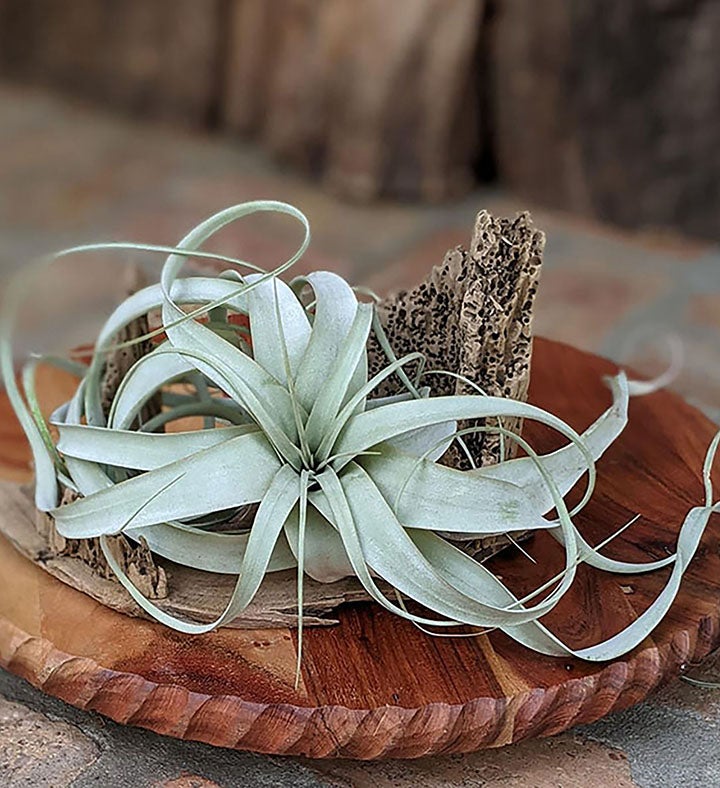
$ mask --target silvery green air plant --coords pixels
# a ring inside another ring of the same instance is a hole
[[[572,522],[593,493],[596,462],[626,426],[629,397],[652,390],[652,385],[629,382],[623,372],[607,381],[613,404],[581,435],[547,410],[514,400],[480,395],[438,396],[403,373],[421,354],[395,358],[369,380],[366,348],[371,331],[382,332],[373,303],[363,303],[342,277],[324,270],[285,282],[281,277],[306,250],[310,235],[306,216],[288,204],[262,200],[225,209],[193,229],[176,248],[130,244],[97,244],[66,250],[23,271],[7,288],[2,317],[2,367],[8,394],[31,444],[36,472],[36,506],[52,515],[59,534],[72,540],[99,537],[106,559],[129,594],[152,618],[183,633],[204,633],[233,620],[251,602],[267,573],[297,568],[298,617],[301,627],[303,575],[328,583],[353,575],[375,602],[400,617],[442,634],[466,624],[483,631],[498,629],[538,653],[598,661],[614,659],[635,647],[652,631],[670,607],[712,512],[720,507],[713,500],[710,472],[720,435],[711,443],[703,471],[707,499],[687,513],[673,556],[641,564],[612,560],[585,541]],[[13,365],[12,339],[16,313],[33,294],[33,283],[55,260],[112,249],[148,251],[166,255],[159,283],[134,293],[113,312],[101,330],[74,396],[51,415],[59,437],[55,444],[37,405],[33,382],[34,358],[18,383]],[[570,588],[580,562],[604,571],[632,574],[673,567],[663,591],[647,610],[616,636],[587,648],[573,651],[540,622]],[[178,619],[144,597],[129,580],[108,545],[108,537],[121,533],[133,540],[144,539],[154,554],[199,570],[237,575],[237,584],[224,612],[210,624]],[[472,538],[545,529],[565,548],[564,569],[522,600],[515,597],[492,570],[438,534]],[[256,212],[280,212],[298,220],[306,231],[303,243],[291,260],[269,272],[204,250],[204,243],[227,224]],[[120,384],[107,417],[101,405],[100,384],[106,354],[124,327],[150,312],[161,316],[155,347],[135,363]],[[438,463],[452,441],[462,441],[456,422],[477,419],[523,447],[523,456],[465,472]],[[518,417],[539,422],[561,433],[567,444],[551,454],[539,455],[520,437],[502,429],[502,419]],[[220,533],[211,524],[248,505],[256,505],[254,517],[246,528]],[[224,274],[180,277],[181,267],[190,258],[226,263]],[[384,400],[373,395],[379,383],[398,373],[407,390]],[[204,417],[197,431],[164,433],[163,425],[190,415]],[[138,415],[158,393],[167,400],[163,411],[141,425]],[[587,481],[582,501],[570,512],[563,498],[583,476]],[[75,502],[58,506],[61,485],[80,494]],[[184,395],[168,394],[168,386],[180,380],[192,383]],[[231,316],[246,315],[246,331]]]

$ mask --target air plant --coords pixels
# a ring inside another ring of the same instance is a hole
[[[303,575],[327,584],[354,575],[377,604],[420,626],[446,633],[461,625],[500,630],[537,652],[596,661],[612,659],[632,649],[657,625],[669,608],[712,512],[720,508],[713,500],[710,472],[720,435],[710,445],[704,469],[706,502],[690,510],[680,531],[676,554],[643,565],[613,560],[586,542],[572,521],[594,492],[595,463],[626,426],[629,396],[649,392],[653,385],[629,382],[623,372],[609,380],[613,403],[582,436],[549,411],[519,401],[479,394],[435,397],[425,385],[420,353],[394,358],[372,303],[364,303],[342,278],[330,272],[315,272],[286,283],[279,277],[301,256],[310,241],[307,220],[299,211],[281,202],[255,202],[226,209],[194,228],[176,248],[115,244],[75,247],[54,257],[121,247],[168,254],[159,283],[136,292],[117,308],[103,326],[74,396],[50,417],[60,439],[54,444],[35,398],[31,363],[24,376],[24,397],[14,375],[11,349],[12,327],[21,297],[31,288],[27,274],[11,284],[3,312],[2,364],[7,390],[34,451],[37,507],[50,513],[61,536],[74,539],[98,538],[109,564],[137,603],[157,621],[185,633],[205,633],[232,620],[250,603],[267,573],[297,568],[299,624],[301,628]],[[589,648],[573,651],[540,622],[569,589],[581,562],[601,570],[631,574],[673,565],[666,587],[653,604],[621,633]],[[138,592],[111,550],[107,538],[121,533],[134,540],[144,539],[155,554],[198,570],[239,576],[225,611],[212,623],[198,623],[173,616]],[[545,529],[565,548],[564,570],[520,600],[485,566],[439,534],[469,539]],[[270,272],[201,250],[204,242],[228,223],[256,211],[280,211],[301,221],[306,236],[294,258]],[[124,327],[148,313],[160,314],[156,346],[133,365],[119,386],[107,416],[101,407],[100,383],[104,360]],[[457,422],[476,420],[522,447],[523,456],[463,472],[437,462],[453,441],[463,441]],[[559,432],[568,443],[557,451],[540,457],[524,439],[503,429],[503,419],[521,418],[538,421]],[[214,258],[234,267],[218,276],[179,276],[188,258]],[[368,380],[367,341],[374,330],[389,355],[385,369]],[[212,525],[251,504],[256,509],[248,527],[219,531]],[[203,429],[165,434],[163,425],[190,415],[203,417]],[[393,374],[403,382],[404,393],[384,399],[372,396],[380,383]],[[588,479],[581,502],[570,511],[563,498],[583,475]],[[166,399],[163,411],[141,424],[142,408],[158,394]],[[76,501],[58,507],[59,484],[80,494]],[[193,384],[183,394],[167,390],[177,380]],[[391,599],[383,589],[380,578],[398,593]],[[246,315],[245,329],[231,316]]]

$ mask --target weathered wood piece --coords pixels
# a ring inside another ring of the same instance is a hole
[[[530,379],[532,348],[532,315],[541,267],[545,236],[535,228],[528,213],[518,214],[514,219],[494,218],[485,210],[477,215],[468,250],[458,247],[448,252],[442,265],[434,268],[424,282],[412,289],[391,295],[379,304],[378,311],[392,348],[398,358],[413,351],[422,351],[427,358],[427,370],[445,370],[467,378],[489,395],[525,400]],[[497,435],[480,433],[464,439],[478,464],[494,464],[500,460],[500,441]],[[476,390],[463,381],[450,376],[433,375],[425,380],[435,394],[476,394]],[[388,363],[376,340],[371,340],[370,370],[373,375]],[[377,392],[384,396],[400,389],[399,378],[393,376],[382,383]],[[463,453],[454,451],[448,463],[461,467],[469,467]],[[506,419],[502,426],[515,432],[520,429],[520,421]]]
[[[720,644],[720,517],[714,515],[669,614],[652,635],[629,655],[612,663],[596,664],[538,656],[498,633],[467,639],[432,638],[374,605],[349,605],[339,612],[340,625],[305,631],[302,685],[294,689],[295,635],[288,630],[222,630],[200,637],[183,636],[157,624],[123,616],[51,577],[0,540],[0,665],[74,705],[168,735],[230,747],[314,757],[416,757],[429,754],[468,751],[552,734],[634,704]],[[638,511],[642,518],[605,550],[614,557],[633,561],[652,560],[673,551],[682,518],[704,497],[700,468],[716,426],[674,394],[663,392],[631,402],[629,427],[601,461],[594,498],[576,522],[590,543],[598,543]],[[545,623],[576,648],[612,635],[637,617],[660,592],[668,571],[639,576],[618,576],[581,567],[572,590]],[[558,344],[536,339],[529,401],[558,413],[577,429],[586,428],[611,399],[600,378],[615,371],[614,364]],[[0,399],[0,454],[4,470],[17,479],[28,457],[20,428],[8,417],[9,405]],[[492,559],[494,568],[518,595],[538,585],[542,569],[513,550]],[[562,549],[548,534],[538,534],[527,549],[551,572],[562,564]],[[541,452],[555,449],[561,440],[527,422],[524,433]],[[720,487],[720,469],[715,469],[714,482]]]
[[[14,534],[17,540],[15,545],[23,554],[50,570],[58,563],[69,568],[77,566],[80,577],[75,587],[84,588],[87,584],[87,577],[96,577],[99,588],[105,588],[105,582],[115,580],[114,575],[103,553],[98,539],[66,539],[57,532],[53,518],[41,512],[36,512],[28,490],[24,503],[19,499],[14,507],[12,521],[0,513],[0,533]],[[121,535],[110,540],[115,557],[138,589],[150,599],[164,599],[167,595],[167,574],[163,566],[158,566],[146,543],[142,540],[137,545],[130,542]],[[77,495],[66,488],[60,501],[64,504],[76,499]],[[72,571],[63,571],[71,585],[73,575]],[[14,490],[8,493],[16,497],[23,493]],[[24,516],[19,517],[22,508]]]

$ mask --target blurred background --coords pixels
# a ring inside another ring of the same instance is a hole
[[[468,242],[474,214],[482,207],[501,214],[528,208],[549,237],[536,325],[539,332],[654,369],[661,363],[638,338],[679,332],[688,348],[688,366],[677,386],[715,415],[720,404],[720,125],[720,3],[710,0],[589,0],[574,4],[556,0],[151,0],[0,0],[0,271],[7,273],[42,252],[89,240],[125,240],[171,244],[211,212],[246,199],[271,198],[292,202],[309,214],[315,238],[303,268],[327,267],[380,291],[414,284],[456,244]],[[124,285],[118,267],[95,255],[58,268],[37,291],[23,333],[28,350],[50,324],[54,343],[67,345],[93,336],[98,316],[118,299]],[[253,218],[218,236],[214,249],[270,267],[289,255],[299,237],[288,219]],[[160,260],[143,261],[155,275]]]
[[[255,140],[258,146],[343,198],[366,201],[382,197],[437,201],[464,194],[478,183],[496,181],[537,202],[630,227],[665,226],[712,239],[720,233],[720,148],[720,71],[716,54],[720,39],[720,5],[712,0],[651,0],[568,3],[561,0],[409,0],[173,0],[72,0],[2,0],[0,7],[0,70],[9,81],[40,86],[128,116],[162,120],[173,126]]]
[[[475,214],[482,208],[507,216],[528,208],[548,239],[535,323],[536,331],[656,373],[665,364],[663,338],[677,333],[685,345],[685,367],[674,387],[720,421],[720,3],[715,0],[270,0],[0,0],[0,281],[39,254],[78,243],[104,240],[175,244],[194,224],[227,205],[258,198],[285,200],[304,210],[313,225],[313,244],[298,269],[327,268],[382,292],[415,284],[455,245],[468,243]],[[486,785],[632,785],[625,760],[567,737],[531,744],[522,769],[499,753],[421,764],[409,783],[378,767],[348,767],[346,785],[451,785],[457,777]],[[136,261],[156,275],[161,260],[121,254],[77,258],[44,275],[24,313],[21,350],[64,350],[92,338],[102,315],[126,292],[125,265]],[[686,691],[643,706],[607,740],[627,749],[639,785],[714,784],[677,751],[675,732],[686,729],[693,748],[715,753],[719,705]],[[289,257],[300,237],[290,220],[255,217],[218,235],[212,249],[271,267]],[[0,723],[0,783],[5,763],[19,763],[28,785],[40,785],[44,768],[56,778],[79,748],[52,749],[55,732],[42,716],[19,757]],[[110,726],[104,734],[113,743],[99,759],[152,747],[163,774],[179,773],[190,749]],[[254,764],[259,784],[297,784],[297,764],[222,753],[224,785],[235,785],[232,763]],[[45,702],[0,672],[0,689],[38,709]],[[545,762],[574,776],[571,783],[538,776],[533,769]]]
[[[39,253],[90,240],[128,240],[171,244],[209,213],[242,200],[272,198],[293,202],[309,215],[315,239],[304,268],[328,267],[380,291],[416,283],[454,245],[468,241],[474,214],[482,207],[501,214],[529,208],[548,237],[545,272],[537,313],[537,331],[643,366],[653,349],[638,350],[637,336],[679,332],[690,352],[680,389],[715,415],[720,404],[720,260],[715,247],[720,235],[720,4],[712,0],[611,0],[570,3],[556,0],[127,0],[0,0],[0,269],[7,273]],[[37,333],[50,324],[55,344],[80,342],[94,333],[98,316],[118,298],[123,276],[97,257],[77,261],[46,277],[23,332],[27,348],[37,349]],[[214,249],[270,266],[291,252],[298,233],[286,220],[253,219],[222,234]]]
[[[0,0],[0,271],[8,273],[38,254],[92,239],[173,243],[208,214],[244,199],[271,198],[293,202],[309,215],[315,240],[301,268],[327,267],[381,291],[415,284],[451,247],[468,241],[474,215],[482,207],[501,214],[529,208],[549,239],[537,316],[537,331],[653,370],[662,364],[658,338],[676,332],[684,339],[688,361],[678,389],[716,417],[720,403],[720,50],[720,3],[710,0],[588,0],[579,4],[553,0],[133,0]],[[57,268],[35,292],[23,331],[25,349],[37,349],[43,330],[57,346],[81,342],[94,334],[98,317],[121,295],[125,281],[117,266],[98,255]],[[228,229],[217,239],[214,249],[272,267],[290,254],[299,237],[289,221],[259,217]],[[154,275],[158,260],[142,261]]]

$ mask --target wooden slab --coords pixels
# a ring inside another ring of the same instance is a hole
[[[290,630],[224,630],[193,638],[109,610],[42,571],[5,544],[0,545],[0,665],[74,705],[168,735],[263,752],[325,757],[417,757],[425,754],[469,751],[552,734],[633,704],[720,644],[720,517],[714,516],[670,613],[652,636],[626,658],[601,665],[537,656],[500,634],[466,639],[431,638],[373,605],[353,605],[340,610],[340,625],[305,631],[303,680],[298,690],[292,687],[297,635]],[[678,528],[689,508],[702,501],[701,465],[715,428],[705,417],[672,394],[663,392],[631,403],[629,428],[600,463],[598,490],[577,523],[591,543],[598,542],[639,511],[643,517],[607,550],[609,556],[647,561],[673,551]],[[644,576],[614,576],[582,567],[572,591],[545,621],[561,636],[578,648],[609,636],[635,618],[661,590],[668,570]],[[616,369],[611,363],[556,343],[537,340],[530,400],[554,411],[583,430],[608,404],[611,398],[600,378]],[[0,454],[5,475],[19,481],[27,476],[27,451],[6,402],[0,400]],[[494,567],[517,593],[537,583],[540,569],[514,550],[494,560]],[[556,542],[539,534],[529,544],[529,552],[560,566],[561,554]],[[529,424],[526,433],[541,452],[558,447],[558,438]],[[56,400],[66,393],[46,386],[46,396]]]
[[[35,507],[32,486],[0,480],[0,539],[9,543],[14,549],[49,573],[108,607],[123,614],[153,620],[132,598],[114,577],[109,579],[97,572],[97,568],[79,556],[66,554],[57,555],[45,535],[39,532],[36,524],[39,514]],[[237,576],[214,574],[181,566],[158,556],[154,564],[163,570],[167,588],[160,600],[162,607],[173,615],[200,621],[214,621],[224,610],[236,584]],[[289,569],[281,572],[273,572],[265,577],[250,605],[227,626],[245,629],[297,626],[297,570]],[[370,597],[356,578],[348,577],[331,584],[320,583],[307,578],[304,583],[303,622],[305,626],[330,626],[339,623],[333,612],[341,605],[352,602],[370,601]],[[379,587],[387,593],[392,589],[381,582]]]

